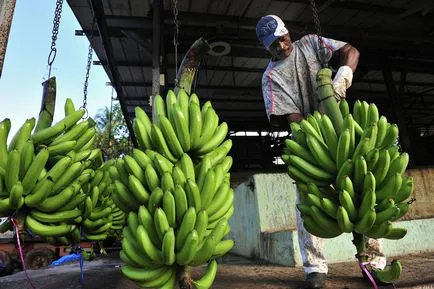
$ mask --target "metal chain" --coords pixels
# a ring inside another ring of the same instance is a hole
[[[175,85],[177,85],[178,79],[177,81],[178,69],[178,42],[179,32],[178,13],[178,0],[173,0],[173,12],[174,20],[175,30],[173,38],[173,42],[175,51]]]
[[[322,67],[327,67],[327,63],[325,63],[321,60],[324,59],[320,57],[320,52],[323,51],[324,47],[324,44],[322,40],[321,41],[321,36],[322,34],[320,21],[318,11],[316,5],[315,0],[310,0],[310,4],[312,12],[313,20],[315,28],[315,31],[318,37],[318,45],[319,49],[317,52],[317,57],[319,62],[321,63]]]
[[[93,18],[91,28],[89,40],[88,53],[87,63],[85,79],[84,85],[84,89],[83,93],[84,93],[83,103],[82,107],[86,110],[87,102],[88,84],[89,74],[92,63],[93,47],[92,49],[93,33],[95,22],[95,18]]]
[[[48,64],[49,68],[48,77],[49,79],[51,77],[51,73],[52,65],[56,56],[57,52],[56,43],[57,37],[59,30],[60,21],[61,15],[62,10],[63,0],[57,0],[56,2],[56,6],[54,18],[53,23],[52,36],[51,49],[48,58]]]

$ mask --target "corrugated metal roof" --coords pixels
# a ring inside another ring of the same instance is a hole
[[[260,84],[262,73],[268,62],[268,56],[256,39],[255,26],[258,19],[265,14],[278,14],[287,25],[294,40],[314,31],[311,9],[307,0],[286,1],[230,0],[215,1],[203,0],[153,1],[133,0],[67,0],[86,34],[90,34],[93,13],[97,17],[100,31],[105,31],[105,35],[99,35],[95,28],[92,45],[116,88],[127,121],[134,117],[134,106],[139,105],[149,111],[149,98],[152,92],[153,18],[153,4],[162,3],[158,10],[161,18],[160,42],[161,73],[165,74],[166,90],[174,87],[175,69],[193,42],[200,37],[213,41],[226,41],[230,46],[230,54],[223,56],[207,55],[200,68],[194,88],[203,99],[212,100],[221,120],[227,121],[232,131],[268,129],[269,125],[265,114]],[[419,129],[429,127],[434,131],[434,88],[434,4],[430,1],[392,0],[388,1],[358,0],[336,1],[316,1],[320,17],[323,36],[346,41],[358,48],[361,54],[358,70],[348,94],[350,102],[355,98],[375,101],[381,112],[396,122],[396,117],[402,115],[402,121],[411,129]],[[177,64],[175,60],[173,38],[175,30],[173,7],[177,2],[179,27]],[[402,114],[391,111],[390,101],[397,102],[402,101]],[[386,85],[384,75],[392,70],[394,85]],[[391,98],[393,86],[399,98]],[[415,114],[425,116],[422,118],[414,117]],[[92,12],[91,7],[98,8]]]

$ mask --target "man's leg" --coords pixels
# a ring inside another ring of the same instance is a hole
[[[323,245],[323,239],[322,239],[313,235],[306,231],[303,225],[303,221],[300,213],[296,208],[296,216],[298,239],[300,249],[303,263],[304,270],[307,275],[306,281],[307,281],[308,288],[322,288],[324,283],[326,274],[328,273],[328,269],[326,261],[323,252],[324,243]],[[300,200],[300,194],[297,189],[297,204]]]

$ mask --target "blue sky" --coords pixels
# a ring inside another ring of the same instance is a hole
[[[50,51],[55,5],[55,1],[45,1],[17,0],[7,48],[4,66],[0,81],[0,120],[10,117],[12,125],[9,140],[15,131],[29,118],[38,116],[41,103],[42,89],[42,82],[48,78],[48,68],[47,59]],[[75,36],[75,30],[81,30],[80,26],[66,1],[64,0],[58,37],[56,42],[57,54],[52,67],[51,75],[56,76],[57,90],[56,106],[54,122],[60,120],[64,115],[63,107],[67,97],[71,98],[77,108],[83,104],[83,89],[86,70],[88,50],[88,39],[83,36]],[[105,85],[109,80],[102,66],[91,66],[87,98],[87,108],[91,117],[95,116],[98,110],[106,107],[110,107],[111,87]],[[94,52],[92,60],[99,60]]]

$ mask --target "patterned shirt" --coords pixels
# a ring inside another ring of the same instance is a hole
[[[305,117],[310,113],[319,108],[318,97],[316,91],[316,75],[321,66],[316,54],[320,47],[317,35],[309,34],[292,43],[293,49],[290,55],[282,60],[274,61],[270,61],[268,66],[262,77],[262,89],[267,116],[270,120],[270,115],[283,115],[295,113],[299,113]],[[327,38],[321,37],[324,47],[319,54],[322,60],[326,63],[331,59],[333,53],[343,47],[347,43]]]

